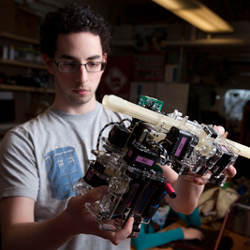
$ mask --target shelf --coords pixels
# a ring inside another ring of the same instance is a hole
[[[32,44],[37,45],[39,45],[39,41],[34,39],[29,38],[20,36],[5,32],[0,32],[0,37],[4,38],[18,41]]]
[[[52,89],[46,88],[32,87],[20,86],[4,84],[0,84],[0,90],[15,91],[28,92],[45,93],[54,93],[54,90]]]
[[[15,66],[22,67],[26,67],[38,69],[42,69],[44,70],[46,69],[45,65],[35,64],[33,63],[23,62],[15,60],[0,59],[0,64],[5,64]]]

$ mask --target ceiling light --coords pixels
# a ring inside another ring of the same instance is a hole
[[[190,23],[194,26],[206,32],[212,33],[229,32],[233,32],[233,27],[208,8],[203,4],[198,1],[194,0],[151,0],[158,4],[167,9],[176,15]]]

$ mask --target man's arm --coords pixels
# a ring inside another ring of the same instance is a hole
[[[84,196],[74,197],[70,200],[67,208],[55,217],[49,220],[41,222],[34,222],[34,207],[35,203],[32,199],[24,197],[15,197],[2,199],[0,203],[0,214],[1,218],[3,249],[23,249],[27,250],[32,249],[42,250],[49,249],[56,249],[62,245],[75,235],[80,233],[89,234],[93,234],[109,240],[116,245],[128,237],[132,230],[133,218],[130,219],[122,230],[118,232],[109,232],[101,230],[93,217],[86,211],[84,204],[87,202],[92,202],[101,197],[103,186],[90,191],[90,192]]]
[[[197,207],[200,196],[209,177],[210,177],[210,173],[205,176],[190,175],[186,176],[178,176],[178,174],[167,165],[162,166],[163,174],[172,185],[175,189],[177,196],[176,198],[172,199],[166,196],[167,201],[175,211],[180,212],[184,214],[190,214]],[[229,178],[233,178],[236,174],[236,170],[232,165],[226,168],[226,173]],[[222,126],[214,126],[215,131],[221,136],[227,137],[227,133],[228,134]]]
[[[177,212],[179,212],[185,214],[190,214],[194,210],[198,203],[198,200],[204,188],[204,185],[200,185],[192,181],[184,176],[179,176],[170,166],[166,165],[167,166],[162,166],[163,171],[163,175],[167,178],[168,182],[172,184],[177,196],[173,199],[168,196],[167,194],[166,199],[166,200],[173,209]]]
[[[0,204],[1,219],[3,248],[4,249],[56,249],[73,235],[69,232],[69,223],[68,218],[65,213],[63,213],[52,219],[48,221],[42,222],[34,222],[34,202],[32,199],[24,197],[15,197],[11,198],[7,198],[2,200]]]
[[[169,204],[175,211],[180,212],[184,214],[190,214],[197,207],[200,196],[204,189],[204,187],[207,182],[209,174],[201,177],[196,175],[179,176],[170,166],[166,165],[162,166],[163,174],[167,179],[173,186],[177,195],[176,198],[172,199],[167,195],[166,200]],[[236,175],[236,169],[231,165],[226,170],[228,177],[231,178]]]

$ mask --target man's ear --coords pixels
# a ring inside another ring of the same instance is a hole
[[[104,67],[102,72],[104,72],[105,69],[107,64],[107,53],[104,53],[103,56],[103,60],[102,61],[106,63],[105,67]]]
[[[103,56],[104,61],[105,60],[106,63],[107,61],[107,53],[104,53]]]
[[[54,72],[55,68],[53,64],[54,64],[53,60],[46,54],[42,54],[42,58],[49,73],[53,75],[54,75]]]

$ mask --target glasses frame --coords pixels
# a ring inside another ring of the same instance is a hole
[[[82,63],[73,63],[77,65],[78,65],[77,69],[73,71],[63,71],[60,69],[60,65],[67,63],[65,62],[59,62],[55,60],[54,61],[55,65],[56,65],[59,72],[64,73],[74,73],[78,71],[79,71],[81,66],[85,66],[84,67],[88,73],[95,73],[103,71],[105,68],[107,63],[105,62],[94,62],[97,63],[101,63],[101,69],[97,71],[89,71],[87,68],[87,64],[92,62]]]

